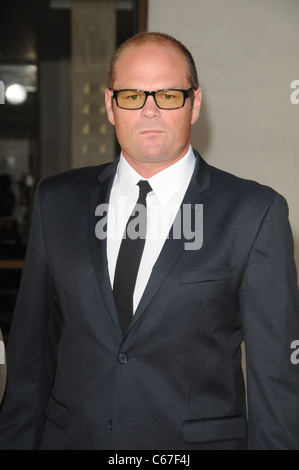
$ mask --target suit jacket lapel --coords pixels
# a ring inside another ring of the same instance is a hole
[[[190,242],[184,236],[184,231],[181,226],[181,238],[173,239],[171,235],[172,229],[171,229],[169,238],[166,240],[161,252],[154,266],[149,280],[128,330],[129,331],[144,312],[159,288],[161,284],[174,264],[177,260],[185,247],[184,244]],[[204,213],[209,203],[209,199],[202,193],[210,186],[210,172],[209,167],[196,151],[194,151],[197,158],[196,166],[191,180],[180,209],[182,215],[182,208],[184,204],[189,204],[194,211],[195,209],[195,204],[202,204]]]
[[[106,238],[100,239],[97,237],[95,231],[98,220],[95,215],[95,212],[98,205],[103,204],[108,204],[111,190],[118,162],[118,159],[105,168],[98,178],[97,185],[90,191],[89,204],[89,236],[91,252],[91,255],[97,280],[103,299],[110,314],[115,324],[121,335],[122,333],[116,309],[108,271],[107,250],[107,242]]]

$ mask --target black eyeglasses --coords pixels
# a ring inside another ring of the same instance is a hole
[[[189,90],[175,89],[167,89],[155,91],[146,91],[133,89],[113,90],[113,97],[116,101],[117,106],[122,109],[133,110],[141,109],[145,104],[148,96],[153,96],[156,104],[160,109],[168,110],[172,110],[180,108],[184,106],[186,99],[192,95],[194,88],[187,89]]]

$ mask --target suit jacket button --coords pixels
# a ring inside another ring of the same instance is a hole
[[[124,364],[126,364],[128,361],[128,357],[124,354],[119,354],[118,359],[119,363]]]
[[[107,423],[107,428],[110,430],[112,430],[112,420],[109,420]]]

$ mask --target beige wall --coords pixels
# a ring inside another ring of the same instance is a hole
[[[285,196],[289,204],[291,221],[296,247],[296,261],[299,269],[299,191],[298,187],[299,167],[299,104],[291,104],[291,92],[295,102],[299,100],[299,95],[291,86],[292,81],[299,80],[299,37],[298,30],[299,0],[185,0],[149,0],[148,30],[170,33],[186,44],[193,54],[196,61],[204,97],[202,112],[199,122],[194,126],[192,143],[209,163],[243,177],[256,180],[272,187]]]

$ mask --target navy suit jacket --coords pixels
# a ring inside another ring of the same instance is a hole
[[[108,202],[118,161],[102,166],[75,170],[41,181],[37,189],[31,231],[19,294],[8,343],[8,382],[0,417],[0,442],[3,449],[247,449],[247,430],[250,449],[299,449],[299,368],[291,359],[291,343],[299,338],[299,297],[287,205],[284,198],[269,188],[234,176],[210,166],[196,153],[197,164],[183,202],[192,206],[203,203],[203,244],[199,250],[185,250],[185,239],[168,238],[155,265],[137,310],[125,335],[121,331],[108,273],[105,239],[99,240],[94,231],[99,218],[95,214],[97,205]],[[241,343],[245,340],[248,405],[248,422],[241,362]]]

